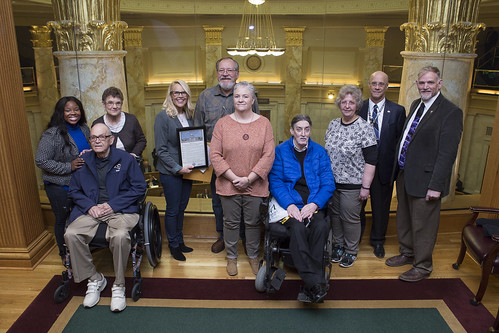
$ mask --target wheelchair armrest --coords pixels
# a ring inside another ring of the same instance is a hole
[[[485,207],[475,206],[471,206],[469,209],[474,213],[486,213],[499,214],[499,208]]]

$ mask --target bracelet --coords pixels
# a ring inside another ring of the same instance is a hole
[[[249,185],[250,184],[251,184],[249,177],[246,177]]]
[[[370,188],[369,187],[365,187],[362,185],[361,184],[361,188],[366,190],[370,190]]]

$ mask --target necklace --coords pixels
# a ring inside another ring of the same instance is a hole
[[[249,135],[250,134],[246,133],[241,124],[242,124],[239,120],[237,116],[236,112],[234,112],[234,116],[240,128],[243,133],[242,139],[245,140],[245,141],[249,139]],[[252,115],[250,121],[247,123],[244,124],[250,124],[254,121],[253,120],[255,114],[252,111]]]

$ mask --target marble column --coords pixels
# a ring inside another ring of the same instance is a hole
[[[408,22],[401,25],[401,30],[405,31],[405,51],[401,52],[404,61],[399,99],[398,103],[405,106],[408,113],[411,102],[419,96],[415,82],[420,69],[425,66],[435,66],[440,69],[443,82],[442,93],[450,100],[461,108],[466,116],[469,95],[471,87],[477,33],[486,26],[477,22],[480,0],[410,0]],[[454,167],[451,183],[450,200],[454,197],[454,186],[460,159],[460,148]]]
[[[101,101],[102,92],[108,87],[115,86],[122,90],[125,97],[123,110],[128,112],[127,93],[124,70],[123,59],[126,52],[122,50],[122,38],[123,30],[127,28],[127,24],[120,20],[120,0],[88,0],[79,2],[79,6],[74,7],[71,0],[52,0],[55,20],[48,22],[48,26],[53,30],[56,37],[58,51],[53,53],[59,59],[59,70],[61,91],[61,95],[73,95],[81,99],[85,109],[89,124],[104,113]]]
[[[128,98],[128,102],[129,112],[135,115],[139,121],[146,137],[148,136],[146,124],[145,101],[145,89],[144,71],[142,42],[142,38],[141,34],[143,30],[143,26],[137,26],[135,27],[128,27],[124,32],[124,37],[125,49],[127,53],[125,57],[125,62],[127,78]],[[148,144],[143,156],[146,160],[148,155],[149,156],[155,144]]]
[[[50,29],[46,26],[32,26],[31,33],[34,52],[36,75],[36,79],[38,95],[42,119],[42,126],[46,126],[50,120],[53,112],[55,103],[58,101],[59,97],[56,74],[53,56],[52,41],[50,34]]]
[[[222,32],[225,26],[214,26],[202,25],[205,32],[206,56],[206,87],[214,86],[218,84],[216,69],[216,63],[222,56]]]
[[[24,98],[15,29],[12,8],[12,2],[8,0],[0,0],[0,20],[2,28],[2,36],[0,40],[0,48],[2,52],[0,59],[0,121],[0,170],[0,201],[2,205],[0,212],[0,267],[11,267],[32,269],[42,260],[55,244],[54,238],[45,228],[41,211],[33,156],[31,148],[30,136]]]
[[[363,93],[364,98],[368,98],[370,93],[369,92],[368,82],[370,76],[373,72],[382,70],[383,62],[383,56],[385,36],[388,27],[365,27],[366,35],[366,47],[364,57]]]
[[[303,33],[307,27],[302,26],[300,27],[285,27],[284,29],[286,33],[286,48],[285,59],[286,63],[285,96],[285,108],[284,127],[284,138],[289,137],[289,128],[292,118],[296,115],[301,113],[301,102],[302,80],[302,72],[303,64],[302,60],[303,56]]]

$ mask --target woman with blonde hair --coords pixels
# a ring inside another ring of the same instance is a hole
[[[175,80],[170,85],[163,106],[163,110],[156,116],[154,128],[155,141],[155,145],[158,157],[157,169],[160,173],[160,180],[165,191],[164,192],[166,203],[165,224],[165,228],[169,244],[170,251],[174,259],[181,261],[187,260],[183,253],[192,252],[192,248],[185,246],[183,238],[183,223],[184,213],[188,203],[192,186],[192,181],[183,178],[183,174],[188,174],[193,171],[193,166],[185,166],[181,165],[179,140],[178,141],[177,128],[189,127],[193,125],[192,117],[193,115],[193,108],[191,100],[191,92],[189,86],[183,80]]]

